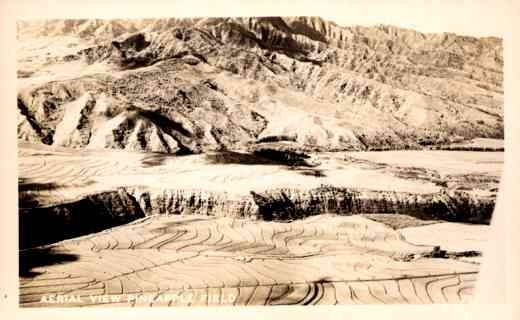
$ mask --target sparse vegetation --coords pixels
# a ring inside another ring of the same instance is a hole
[[[309,164],[305,161],[311,157],[303,151],[303,147],[297,144],[289,143],[265,142],[254,145],[253,150],[253,154],[262,157],[283,163],[284,163],[290,166],[309,166]]]

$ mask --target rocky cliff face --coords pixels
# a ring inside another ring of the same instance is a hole
[[[93,194],[74,202],[46,207],[23,209],[19,210],[19,240],[20,249],[23,249],[96,232],[115,226],[124,224],[145,216],[136,200],[124,190],[119,190]]]
[[[216,216],[287,222],[325,213],[348,215],[377,213],[394,214],[404,214],[420,218],[451,221],[489,224],[495,201],[494,197],[476,197],[464,192],[444,191],[428,194],[419,194],[321,186],[311,190],[287,189],[271,189],[260,192],[252,192],[246,196],[233,196],[224,192],[214,192],[198,190],[169,190],[140,187],[132,188],[123,188],[113,191],[94,194],[73,202],[43,207],[20,210],[20,247],[24,248],[100,231],[111,227],[124,224],[149,215],[168,215],[172,214]],[[51,225],[53,233],[49,233]]]
[[[175,153],[195,153],[219,149],[241,149],[267,137],[290,137],[302,145],[319,150],[353,150],[415,148],[424,145],[445,144],[478,137],[503,138],[502,41],[496,38],[476,38],[451,34],[429,34],[388,26],[362,27],[343,27],[316,17],[283,18],[279,17],[247,18],[162,19],[154,20],[69,20],[18,23],[18,35],[21,45],[18,100],[19,116],[18,137],[23,140],[54,145],[91,148],[108,148]],[[30,44],[46,42],[49,52],[35,50]],[[69,48],[54,50],[58,43]]]
[[[442,190],[438,193],[421,194],[401,192],[395,192],[349,188],[342,188],[322,185],[321,187],[307,190],[295,189],[269,189],[262,192],[250,192],[250,195],[235,197],[225,193],[199,191],[193,190],[157,190],[145,188],[126,189],[138,201],[145,214],[198,214],[216,216],[241,217],[265,220],[290,221],[324,213],[351,214],[383,213],[404,214],[426,219],[430,219],[476,223],[489,223],[493,210],[495,201],[494,197],[479,197],[462,191]]]

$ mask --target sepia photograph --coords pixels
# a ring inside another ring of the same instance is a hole
[[[504,128],[504,35],[452,30],[433,31],[382,22],[364,24],[322,15],[297,15],[185,16],[173,13],[166,17],[16,19],[16,111],[18,206],[18,304],[19,308],[245,306],[432,304],[467,304],[473,302],[481,266],[492,235],[490,227],[500,188],[506,147]]]

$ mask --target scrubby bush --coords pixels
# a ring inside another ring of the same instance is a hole
[[[300,150],[297,146],[275,143],[265,143],[261,145],[257,145],[253,151],[255,155],[293,166],[307,166],[305,160],[311,157],[304,152]]]
[[[266,136],[262,138],[260,138],[255,142],[259,143],[276,142],[285,141],[289,141],[296,142],[296,136],[282,135],[276,135],[272,136]]]

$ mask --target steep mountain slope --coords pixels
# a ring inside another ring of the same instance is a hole
[[[429,34],[388,26],[362,27],[343,27],[316,17],[253,17],[246,18],[151,19],[137,20],[63,20],[24,22],[18,23],[19,51],[19,139],[63,146],[94,148],[109,148],[176,153],[196,153],[218,149],[240,149],[249,147],[259,139],[292,140],[309,149],[334,150],[397,149],[455,142],[480,137],[503,138],[502,41],[496,38],[476,38],[451,34]]]

